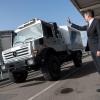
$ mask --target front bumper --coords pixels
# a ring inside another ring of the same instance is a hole
[[[22,60],[10,63],[6,63],[5,65],[7,69],[19,69],[28,68],[30,66],[34,66],[35,64],[35,58],[28,58],[30,59]]]

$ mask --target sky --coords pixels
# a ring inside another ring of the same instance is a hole
[[[71,21],[77,24],[82,25],[86,24],[86,23],[82,16],[81,15],[76,9],[70,1],[71,0],[0,0],[0,30],[14,30],[19,26],[24,23],[34,18],[38,18],[44,20],[48,22],[57,22],[59,26],[60,25],[67,25],[67,18],[70,17]],[[83,41],[86,40],[86,34],[81,36],[83,37]],[[85,42],[84,42],[85,44],[87,43]]]
[[[60,25],[65,25],[68,23],[66,22],[68,17],[70,17],[73,22],[78,24],[80,25],[85,24],[85,22],[83,18],[80,14],[72,4],[70,1],[71,0],[0,0],[0,30],[15,30],[16,28],[17,27],[25,22],[26,22],[32,19],[33,18],[39,18],[45,20],[49,22],[56,22]]]

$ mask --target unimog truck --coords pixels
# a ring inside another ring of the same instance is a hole
[[[44,78],[47,80],[57,80],[60,78],[61,68],[61,64],[68,61],[73,61],[76,67],[81,67],[82,65],[82,52],[83,46],[80,32],[70,27],[65,26],[58,26],[57,23],[48,22],[35,18],[25,23],[18,27],[15,31],[15,35],[13,39],[13,44],[12,48],[10,48],[2,52],[4,63],[6,67],[9,71],[9,77],[13,82],[17,83],[24,82],[26,79],[30,70],[36,70],[34,71],[40,70],[43,74]]]

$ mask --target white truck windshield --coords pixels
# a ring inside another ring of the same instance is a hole
[[[14,44],[18,43],[22,43],[26,41],[27,40],[34,39],[32,40],[37,39],[43,37],[43,34],[42,25],[43,24],[39,23],[37,24],[33,25],[35,24],[31,25],[30,25],[25,28],[24,28],[17,32],[17,34],[14,39]]]

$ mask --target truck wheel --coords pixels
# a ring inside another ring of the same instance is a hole
[[[45,79],[45,80],[54,81],[58,80],[60,78],[61,68],[60,70],[60,65],[59,61],[57,57],[53,55],[50,55],[45,61],[42,65],[41,68],[41,70]]]
[[[9,71],[9,76],[10,80],[16,83],[20,83],[25,82],[26,79],[28,75],[28,72],[26,70],[23,70],[19,71],[11,71],[13,72]]]
[[[75,67],[81,67],[82,65],[82,52],[80,51],[78,52],[74,52],[73,56],[73,60]]]

